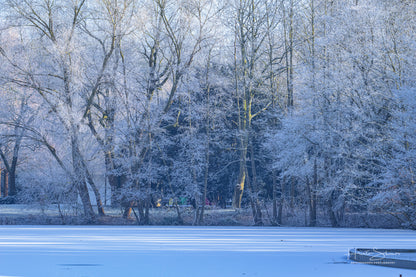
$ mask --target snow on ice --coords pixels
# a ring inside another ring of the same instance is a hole
[[[416,276],[416,271],[358,264],[348,261],[348,250],[355,247],[366,248],[416,248],[416,232],[407,230],[343,229],[319,228],[261,228],[239,227],[139,227],[125,226],[121,227],[93,226],[1,226],[0,231],[0,276],[120,276],[285,276],[330,276],[345,277],[355,276],[402,277]]]

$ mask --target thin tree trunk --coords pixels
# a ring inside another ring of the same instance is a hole
[[[285,51],[286,71],[287,93],[287,106],[292,108],[294,104],[293,89],[293,73],[294,75],[293,66],[293,20],[294,16],[293,11],[294,13],[293,6],[293,0],[289,0],[289,14],[287,19],[286,16],[286,8],[287,7],[283,6],[283,22],[284,34],[285,40],[284,38]]]
[[[275,170],[273,170],[272,173],[272,183],[273,181],[272,196],[273,205],[272,216],[272,225],[276,226],[281,224],[279,222],[277,196],[277,179]]]
[[[142,224],[145,225],[149,225],[150,223],[150,214],[149,216],[151,201],[152,196],[150,192],[149,191],[148,196],[144,201],[144,205],[145,207],[144,212],[144,216]],[[150,187],[150,184],[149,185]]]
[[[311,211],[310,218],[311,226],[316,226],[317,224],[317,191],[318,181],[317,166],[317,162],[315,158],[314,163],[314,167],[313,186],[311,192]]]
[[[4,174],[4,197],[8,197],[9,195],[9,184],[8,177],[9,175],[7,171],[5,171]]]
[[[245,159],[241,157],[242,160],[240,160],[240,171],[237,185],[235,186],[233,198],[232,203],[233,208],[237,209],[241,208],[241,204],[243,195],[246,177]]]
[[[255,224],[257,226],[262,226],[263,224],[262,213],[261,208],[261,204],[258,198],[258,194],[257,177],[255,160],[253,142],[251,138],[250,143],[250,157],[251,163],[252,181],[251,183],[252,191],[254,194],[255,198],[253,199],[255,202],[255,209],[256,213]]]
[[[246,97],[247,91],[246,81],[247,73],[247,58],[245,48],[245,37],[243,29],[242,14],[242,10],[238,10],[238,21],[236,24],[234,47],[235,84],[236,94],[236,99],[238,110],[238,128],[239,134],[238,134],[240,157],[239,169],[239,173],[237,183],[234,188],[234,192],[232,202],[232,206],[235,210],[241,208],[241,204],[246,180],[246,157],[247,153],[246,134],[245,135],[246,129],[247,105]],[[237,61],[237,42],[238,32],[240,32],[241,38],[240,45],[241,59],[241,66],[243,69],[243,85],[244,95],[242,98],[243,104],[241,109],[240,103],[239,88],[239,74],[238,69],[240,65]]]
[[[251,209],[252,207],[252,211],[254,223],[255,226],[261,226],[263,225],[262,216],[261,206],[257,198],[257,195],[254,193],[252,185],[250,181],[250,178],[247,171],[246,173],[247,177],[246,181],[248,190],[249,190]]]
[[[331,224],[332,227],[339,227],[339,222],[338,222],[336,214],[334,210],[333,209],[333,199],[334,191],[332,191],[327,202],[327,207]]]
[[[285,197],[286,192],[285,191],[285,187],[284,187],[286,182],[286,178],[283,178],[282,182],[281,183],[281,193],[279,205],[278,210],[278,221],[277,221],[279,225],[282,225],[283,223],[283,212]]]
[[[281,197],[278,208],[278,212],[277,223],[278,225],[282,225],[283,223],[283,211],[284,203],[284,199],[285,198]]]
[[[309,226],[311,227],[315,227],[316,225],[316,207],[314,199],[314,194],[312,186],[308,177],[306,179],[307,196],[308,198],[309,218]]]
[[[17,192],[16,187],[16,181],[15,168],[10,172],[9,172],[8,176],[9,176],[8,180],[9,190],[9,195],[12,196],[16,196]]]
[[[175,201],[174,205],[177,213],[177,220],[179,225],[182,225],[184,223],[180,210],[179,206],[176,200]]]
[[[295,183],[293,175],[291,178],[290,176],[290,206],[293,210],[294,207],[295,197]]]
[[[199,224],[200,212],[201,207],[198,204],[197,200],[194,201],[196,201],[196,205],[194,213],[194,218],[192,226],[193,224],[194,226]]]
[[[202,209],[200,214],[199,225],[203,224],[204,218],[205,206],[205,202],[207,198],[208,179],[209,175],[210,143],[210,134],[211,136],[210,129],[210,92],[209,75],[210,63],[211,53],[211,49],[208,56],[206,74],[205,78],[207,98],[206,103],[206,124],[205,129],[206,133],[205,152],[205,164],[204,181],[203,196],[203,200]]]

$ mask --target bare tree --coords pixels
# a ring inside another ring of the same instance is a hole
[[[252,123],[254,119],[268,109],[273,102],[273,97],[265,97],[261,92],[264,85],[264,80],[268,77],[263,73],[268,72],[271,65],[266,62],[266,69],[261,61],[268,59],[265,50],[268,47],[266,43],[268,34],[276,28],[278,18],[273,14],[277,8],[277,1],[256,1],[252,0],[246,1],[241,0],[236,2],[234,7],[236,19],[235,24],[235,62],[236,94],[238,103],[238,134],[240,157],[239,177],[234,191],[233,202],[233,207],[240,208],[245,185],[246,183],[249,191],[255,224],[259,225],[263,225],[260,200],[257,196],[259,190],[258,188],[255,158],[255,152],[253,144],[253,134]],[[250,167],[246,166],[250,161]],[[248,168],[252,171],[249,173]]]

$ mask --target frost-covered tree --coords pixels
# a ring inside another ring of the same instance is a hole
[[[297,185],[295,189],[309,204],[310,224],[314,225],[316,221],[316,201],[320,199],[321,205],[329,216],[331,223],[335,226],[341,223],[346,209],[364,212],[368,209],[368,201],[380,187],[375,181],[385,169],[386,158],[390,129],[389,122],[394,101],[391,91],[393,85],[402,73],[392,74],[391,68],[397,68],[393,59],[386,59],[384,55],[395,56],[394,47],[389,50],[385,48],[386,37],[391,27],[386,22],[389,13],[381,3],[372,1],[348,2],[310,1],[306,9],[308,15],[303,30],[305,44],[298,48],[300,56],[298,63],[295,111],[283,121],[282,128],[272,140],[276,147],[276,169],[281,171],[281,182],[287,182],[292,179]]]
[[[100,214],[104,214],[99,193],[87,164],[80,141],[82,133],[82,106],[83,68],[82,45],[80,40],[79,25],[83,19],[82,12],[85,7],[85,1],[76,1],[72,3],[57,1],[6,1],[10,9],[10,14],[17,22],[22,34],[21,38],[24,43],[24,50],[30,60],[24,61],[16,60],[12,53],[6,53],[9,62],[13,67],[16,74],[12,80],[16,85],[30,89],[38,95],[64,129],[72,158],[71,180],[77,190],[84,207],[85,217],[89,220],[95,218],[88,190],[88,185],[93,189]]]

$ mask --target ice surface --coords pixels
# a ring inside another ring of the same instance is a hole
[[[133,276],[295,276],[326,276],[347,277],[355,276],[400,277],[416,276],[416,271],[350,263],[347,257],[349,248],[416,248],[416,232],[403,230],[345,229],[315,228],[257,228],[235,227],[141,227],[126,226],[122,227],[46,226],[2,226],[0,230],[0,276]]]

